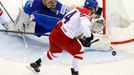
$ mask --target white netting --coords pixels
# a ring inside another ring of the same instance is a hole
[[[107,27],[117,26],[118,27],[125,27],[129,25],[130,23],[130,21],[127,13],[123,3],[122,0],[107,0],[106,3],[106,21]]]

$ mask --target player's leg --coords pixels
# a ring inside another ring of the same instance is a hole
[[[83,48],[77,40],[78,39],[73,39],[72,43],[73,42],[74,43],[70,44],[70,45],[68,49],[67,49],[69,53],[73,55],[74,57],[72,62],[72,66],[71,71],[72,75],[79,75],[79,71],[82,64],[83,57],[84,51],[84,49]]]
[[[80,68],[79,63],[83,58],[83,56],[82,56],[84,52],[83,50],[84,50],[80,43],[79,43],[77,39],[72,39],[68,37],[64,34],[60,28],[62,23],[60,22],[53,28],[56,30],[54,31],[58,33],[56,34],[53,32],[54,30],[52,31],[50,35],[53,34],[53,36],[56,36],[54,38],[52,37],[54,39],[57,39],[53,42],[57,43],[55,44],[59,46],[63,48],[62,49],[66,50],[68,53],[74,56],[73,63],[72,62],[73,68],[71,68],[72,72],[73,75],[78,75],[79,71],[78,73],[79,69],[79,66]]]
[[[33,71],[38,73],[39,71],[40,73],[40,67],[45,64],[49,62],[55,58],[57,58],[57,57],[56,53],[52,53],[51,51],[49,51],[45,52],[45,53],[42,57],[38,59],[34,62],[30,63],[30,66],[28,66],[29,69]]]
[[[80,68],[82,64],[83,56],[83,52],[78,53],[80,54],[75,54],[72,62],[72,66],[71,71],[72,75],[79,75]]]
[[[75,58],[74,58],[72,63],[71,74],[74,75],[79,75],[79,72],[81,65],[82,60]]]
[[[34,62],[30,63],[30,67],[29,65],[28,68],[35,72],[38,72],[36,73],[40,72],[40,67],[45,64],[51,61],[52,59],[57,58],[56,54],[55,54],[50,51],[49,51],[45,52],[45,53],[42,57],[38,59]]]

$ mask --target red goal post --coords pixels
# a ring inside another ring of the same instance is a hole
[[[106,0],[103,0],[102,4],[103,3],[102,7],[103,5],[103,16],[105,20],[106,20]],[[103,30],[103,34],[106,34],[106,21],[105,22],[104,29]]]

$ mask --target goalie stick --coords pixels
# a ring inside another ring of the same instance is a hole
[[[91,41],[91,45],[92,44],[99,41],[99,39],[94,39],[96,40]]]
[[[37,35],[35,34],[40,35],[36,33],[26,32],[22,32],[20,31],[21,32],[17,31],[8,30],[0,29],[0,32],[6,32],[15,33],[26,34],[33,35]],[[43,34],[43,36],[49,36],[49,34]]]
[[[89,47],[94,43],[99,41],[99,39],[96,39],[92,41],[88,44],[90,46],[83,46],[85,47]]]
[[[3,8],[9,17],[12,22],[14,23],[14,21],[12,17],[11,17],[9,13],[6,9],[2,3],[1,1],[0,4]]]

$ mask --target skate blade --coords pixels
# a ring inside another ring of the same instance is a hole
[[[37,72],[32,68],[29,66],[27,66],[25,67],[34,73],[38,74],[37,73],[39,72]]]

